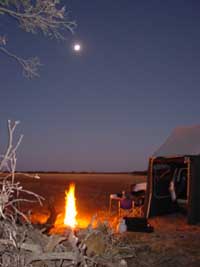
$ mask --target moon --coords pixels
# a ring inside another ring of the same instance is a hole
[[[73,50],[76,52],[80,52],[82,48],[80,43],[75,43],[73,46]]]

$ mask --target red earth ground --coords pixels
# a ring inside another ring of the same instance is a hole
[[[56,211],[59,215],[61,221],[64,214],[65,192],[70,182],[76,183],[76,200],[78,212],[78,220],[86,225],[94,214],[98,214],[100,218],[112,220],[117,220],[117,213],[109,217],[108,211],[109,201],[109,195],[124,190],[128,191],[132,183],[142,182],[146,180],[146,176],[137,176],[129,174],[51,174],[38,174],[42,178],[39,180],[21,176],[20,180],[24,188],[39,194],[45,198],[44,204],[41,208],[38,204],[33,205],[27,204],[26,209],[32,209],[33,218],[34,222],[45,222],[49,216],[48,205],[49,200],[53,201]],[[177,267],[175,266],[200,267],[200,226],[187,226],[186,217],[180,214],[174,214],[169,216],[160,217],[149,220],[154,227],[154,233],[144,233],[126,232],[123,236],[127,243],[133,244],[136,248],[134,258],[128,261],[128,266],[137,266],[141,267],[150,266]]]

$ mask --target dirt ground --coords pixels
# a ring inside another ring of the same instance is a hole
[[[108,212],[109,204],[109,194],[120,192],[123,190],[129,191],[130,185],[134,183],[146,181],[146,177],[142,176],[136,176],[129,174],[38,174],[42,178],[38,180],[21,176],[20,181],[24,188],[39,194],[45,198],[44,204],[41,208],[38,204],[28,204],[23,208],[32,210],[32,218],[34,222],[45,222],[49,216],[48,205],[50,198],[53,202],[60,222],[64,215],[64,204],[65,192],[70,182],[74,182],[76,186],[76,201],[78,212],[78,220],[83,228],[90,222],[91,217],[96,214],[101,218],[112,221],[117,221],[117,206],[114,210],[111,217]],[[150,224],[154,227],[154,233],[145,233],[127,232],[123,234],[122,238],[129,244],[133,244],[135,248],[135,255],[132,259],[128,260],[128,266],[137,266],[141,267],[150,266],[159,266],[168,267],[175,266],[200,267],[200,226],[191,226],[187,225],[185,216],[180,214],[167,215],[169,216],[160,217],[149,220]]]

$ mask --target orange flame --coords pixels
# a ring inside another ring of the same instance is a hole
[[[69,187],[69,191],[65,191],[66,196],[65,197],[65,211],[64,224],[67,226],[71,226],[69,227],[74,228],[77,224],[76,216],[77,214],[76,204],[75,191],[75,184],[73,183],[71,183]]]

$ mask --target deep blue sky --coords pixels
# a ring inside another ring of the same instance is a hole
[[[66,42],[60,42],[52,41],[39,35],[33,35],[25,33],[18,28],[13,21],[1,17],[0,32],[7,35],[9,49],[24,57],[38,55],[43,63],[39,78],[30,81],[23,77],[17,64],[4,55],[0,54],[1,83],[0,90],[0,114],[1,148],[3,149],[5,141],[6,123],[7,119],[20,120],[21,124],[18,128],[18,133],[22,132],[25,136],[18,152],[18,169],[24,170],[93,171],[123,171],[142,170],[147,168],[148,158],[162,143],[176,126],[199,124],[200,104],[200,4],[198,0],[185,1],[181,0],[158,1],[128,0],[72,0],[67,2],[71,17],[77,21],[78,27],[74,35],[68,33]],[[76,40],[80,40],[84,48],[81,55],[74,55],[71,49],[71,44]]]

